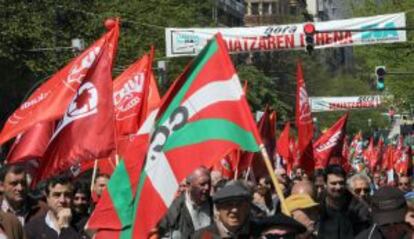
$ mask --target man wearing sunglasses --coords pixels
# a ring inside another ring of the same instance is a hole
[[[354,175],[348,179],[348,186],[349,190],[354,196],[360,200],[368,203],[369,202],[370,190],[370,179],[367,175],[363,174],[356,174]]]
[[[405,175],[402,175],[398,177],[398,187],[402,192],[407,193],[411,191],[411,181],[409,176]]]

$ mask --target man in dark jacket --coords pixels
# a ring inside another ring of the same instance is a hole
[[[242,181],[230,181],[213,196],[214,208],[214,223],[207,227],[194,232],[193,239],[200,239],[209,238],[213,239],[226,238],[236,239],[259,238],[295,238],[295,236],[306,231],[306,228],[293,219],[282,214],[277,214],[272,216],[254,220],[250,216],[250,211],[252,194]]]
[[[27,239],[38,239],[42,238],[49,239],[79,239],[82,237],[71,224],[72,217],[71,208],[71,201],[73,194],[73,190],[72,185],[68,178],[58,177],[49,180],[46,186],[45,191],[48,207],[49,205],[49,211],[44,216],[35,218],[24,226]]]
[[[320,204],[321,208],[320,219],[320,224],[318,238],[329,239],[352,239],[361,231],[367,228],[370,223],[370,215],[368,206],[352,196],[350,192],[346,190],[345,186],[346,174],[342,167],[338,165],[329,165],[325,171],[326,195]]]
[[[31,220],[36,217],[41,215],[45,213],[48,207],[41,201],[36,200],[28,196],[28,189],[26,176],[27,176],[26,170],[23,166],[19,165],[9,165],[4,167],[0,173],[0,184],[3,186],[4,196],[0,203],[2,211],[15,215],[21,223],[23,225]]]
[[[249,217],[252,195],[245,185],[238,181],[229,181],[222,189],[218,190],[213,197],[214,207],[214,213],[215,217],[214,224],[196,231],[192,238],[250,238],[251,232]]]
[[[157,232],[161,238],[180,238],[185,239],[191,237],[195,230],[211,225],[212,221],[212,204],[210,195],[211,181],[209,171],[206,167],[200,167],[194,171],[191,175],[187,177],[187,184],[188,182],[187,190],[174,200],[167,213],[161,220],[158,225]]]
[[[413,235],[413,232],[411,228],[405,221],[405,217],[408,210],[404,196],[404,193],[397,188],[386,186],[376,191],[372,198],[372,211],[373,225],[359,234],[356,238],[359,239],[411,239]]]

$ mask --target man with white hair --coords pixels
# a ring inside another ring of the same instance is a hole
[[[199,167],[190,175],[186,178],[187,184],[186,191],[174,200],[167,213],[158,225],[157,231],[161,239],[162,238],[191,238],[192,234],[197,230],[208,226],[212,224],[212,203],[210,195],[211,183],[210,171],[204,167]]]
[[[356,174],[352,176],[347,180],[347,182],[349,191],[356,197],[361,200],[367,202],[368,202],[370,193],[370,187],[371,181],[369,177],[365,174]]]

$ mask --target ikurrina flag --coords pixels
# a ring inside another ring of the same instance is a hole
[[[224,41],[219,33],[215,38],[211,40],[173,85],[171,90],[164,98],[155,122],[155,130],[152,135],[148,151],[145,165],[141,174],[135,198],[136,208],[134,220],[133,237],[141,239],[147,238],[148,232],[153,229],[171,204],[180,182],[197,167],[201,165],[209,166],[226,155],[233,148],[240,148],[247,151],[257,152],[261,143],[257,129],[237,74],[229,56]]]
[[[114,129],[115,127],[113,113],[112,65],[118,43],[119,29],[118,22],[109,32],[108,39],[102,47],[103,48],[97,60],[86,74],[85,79],[77,90],[68,107],[62,119],[57,126],[45,153],[34,182],[54,176],[86,161],[107,157],[112,153],[115,148]]]
[[[0,134],[0,145],[21,133],[25,132],[38,123],[61,119],[64,114],[73,97],[90,70],[96,63],[105,48],[111,41],[113,33],[109,31],[81,54],[73,60],[67,65],[55,74],[38,88],[34,92],[7,120]]]

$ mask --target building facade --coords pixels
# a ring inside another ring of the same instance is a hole
[[[228,26],[226,27],[243,26],[244,24],[244,19],[245,7],[244,0],[213,0],[213,7],[212,16],[215,22],[219,26]]]

